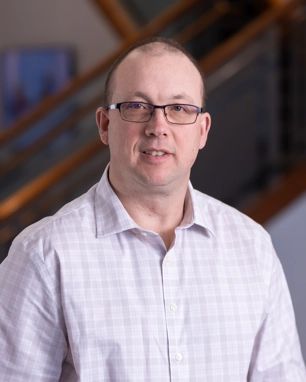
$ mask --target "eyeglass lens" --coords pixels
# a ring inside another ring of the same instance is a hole
[[[197,107],[192,105],[178,104],[172,104],[164,107],[164,111],[166,119],[171,123],[184,124],[194,123],[197,119],[198,111]],[[121,116],[124,120],[134,122],[145,122],[149,121],[153,114],[154,110],[154,106],[150,104],[135,102],[136,103],[128,102],[123,102],[120,107]]]

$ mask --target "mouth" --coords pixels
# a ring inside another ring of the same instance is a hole
[[[167,154],[167,153],[163,151],[147,150],[149,151],[145,151],[143,152],[147,155],[154,156],[162,156]]]

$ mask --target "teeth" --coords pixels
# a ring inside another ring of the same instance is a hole
[[[161,156],[165,154],[163,151],[146,151],[146,154],[154,156]]]

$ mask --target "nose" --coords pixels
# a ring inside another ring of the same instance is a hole
[[[168,135],[168,131],[169,125],[167,121],[164,112],[165,111],[161,108],[156,108],[151,118],[147,123],[145,131],[146,135],[151,136],[155,136]]]

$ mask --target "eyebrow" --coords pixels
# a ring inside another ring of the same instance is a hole
[[[186,93],[182,93],[180,94],[174,94],[169,97],[170,100],[186,100],[189,102],[194,103],[195,101]],[[135,97],[139,97],[143,98],[146,102],[150,103],[151,102],[150,98],[147,94],[140,91],[136,91],[133,95]]]
[[[171,96],[171,99],[177,100],[186,99],[190,102],[194,102],[194,100],[186,93],[182,93],[180,94],[176,94]]]

